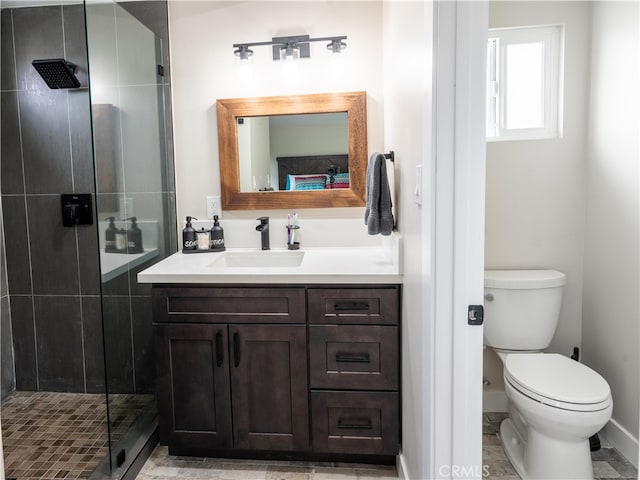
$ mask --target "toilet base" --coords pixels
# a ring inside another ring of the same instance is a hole
[[[503,420],[500,426],[500,433],[501,441],[507,457],[513,467],[521,478],[526,479],[527,477],[523,469],[524,447],[524,441],[515,428],[510,418]]]
[[[529,428],[527,432],[528,438],[525,439],[515,427],[511,419],[507,418],[501,423],[500,430],[501,441],[507,457],[518,474],[524,480],[536,479],[545,480],[553,479],[564,480],[572,479],[589,480],[593,479],[593,473],[590,454],[587,441],[580,443],[571,443],[559,442],[547,437],[542,436]]]

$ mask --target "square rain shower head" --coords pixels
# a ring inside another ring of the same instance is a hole
[[[76,88],[80,87],[80,83],[74,73],[76,69],[76,65],[61,58],[47,59],[33,60],[32,65],[51,89],[55,89]]]

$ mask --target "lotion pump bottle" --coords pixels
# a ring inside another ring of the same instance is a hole
[[[114,220],[115,222],[115,217],[108,217],[105,219],[110,221],[108,228],[105,231],[105,252],[117,252],[116,243],[116,234],[118,230],[115,225]]]
[[[186,225],[183,231],[183,250],[189,251],[197,249],[197,245],[196,230],[192,226],[191,222],[193,219],[198,220],[194,217],[188,216],[186,218]]]
[[[219,219],[218,215],[214,215],[214,224],[211,230],[210,245],[211,250],[220,252],[225,250],[224,229],[219,225]]]
[[[142,232],[137,225],[137,217],[132,217],[128,220],[131,220],[131,227],[127,231],[127,253],[133,254],[136,253],[143,253]]]

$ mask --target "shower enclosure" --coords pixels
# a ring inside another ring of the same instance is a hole
[[[2,199],[2,233],[0,237],[0,379],[5,472],[8,478],[123,478],[145,445],[150,446],[156,420],[150,289],[137,283],[136,273],[177,250],[171,136],[169,67],[166,0],[119,2],[106,0],[58,1],[58,5],[0,0],[0,86],[1,106],[0,192]],[[92,223],[81,224],[82,194],[89,194],[87,203],[93,207]],[[76,77],[80,86],[71,83],[56,85],[56,75]],[[106,229],[118,234],[119,245],[107,243]],[[44,59],[47,70],[40,74],[32,63]],[[64,207],[63,194],[72,199]]]

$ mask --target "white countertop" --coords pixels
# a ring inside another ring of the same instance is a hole
[[[159,252],[157,248],[145,248],[143,252],[138,254],[116,253],[109,253],[102,251],[100,252],[101,278],[104,283],[135,267],[157,256]]]
[[[226,252],[214,252],[186,254],[179,252],[138,273],[138,282],[159,284],[252,283],[286,284],[295,283],[318,283],[323,284],[336,283],[381,283],[397,284],[402,282],[400,258],[399,238],[385,246],[349,247],[313,247],[290,251],[283,249],[273,249],[267,252],[248,248],[227,248]],[[229,267],[218,257],[227,253],[234,255],[245,253],[252,255],[269,255],[270,252],[281,254],[304,252],[304,257],[300,266],[256,267]]]

